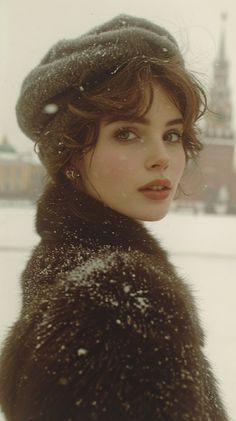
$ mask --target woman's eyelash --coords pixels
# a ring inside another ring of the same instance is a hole
[[[127,127],[122,127],[117,130],[116,130],[114,134],[114,138],[122,142],[127,142],[135,140],[140,138],[137,134],[133,128]],[[164,134],[163,139],[165,141],[171,143],[181,143],[183,135],[182,131],[174,130],[169,130],[168,132]]]
[[[171,143],[177,143],[181,142],[183,137],[183,133],[176,130],[172,130],[168,132],[164,135],[164,140]]]
[[[128,127],[123,127],[125,128],[120,128],[114,133],[114,137],[119,140],[122,141],[127,141],[136,139],[138,137],[134,130]]]

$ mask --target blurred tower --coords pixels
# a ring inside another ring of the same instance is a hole
[[[183,207],[189,207],[197,211],[200,210],[211,213],[236,213],[236,154],[235,137],[232,122],[232,112],[231,91],[229,81],[229,63],[227,59],[225,41],[225,30],[226,14],[222,14],[221,19],[221,30],[218,54],[214,62],[212,82],[208,97],[208,104],[209,110],[206,114],[202,131],[202,140],[204,147],[201,153],[197,165],[191,162],[188,168],[188,173],[183,184],[183,189],[188,197],[181,196],[176,204],[176,208]]]
[[[218,55],[214,63],[212,84],[209,95],[209,111],[206,117],[204,135],[204,149],[201,155],[200,162],[200,166],[204,176],[206,187],[203,195],[206,212],[220,212],[225,213],[234,211],[236,208],[236,175],[234,166],[235,138],[232,123],[232,110],[231,93],[229,83],[229,63],[226,57],[225,38],[225,28],[226,14],[222,14],[221,18],[222,22],[221,34]]]
[[[230,144],[234,145],[232,124],[231,120],[232,114],[231,94],[229,84],[229,63],[226,57],[225,44],[225,29],[223,25],[226,19],[226,15],[222,13],[222,25],[220,42],[218,56],[214,61],[213,76],[212,84],[209,95],[209,108],[211,112],[207,115],[205,130],[206,144]]]

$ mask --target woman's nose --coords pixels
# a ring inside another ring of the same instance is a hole
[[[160,142],[155,142],[155,143],[152,148],[151,147],[146,161],[147,168],[150,169],[157,168],[164,169],[165,169],[169,167],[170,159],[170,157],[165,144],[164,145],[163,141],[158,141]]]

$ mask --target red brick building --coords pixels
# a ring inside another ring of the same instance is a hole
[[[233,109],[232,105],[229,78],[229,63],[226,57],[225,48],[225,31],[222,29],[218,55],[215,60],[213,71],[213,78],[208,99],[209,110],[204,122],[202,139],[204,144],[204,147],[197,165],[192,164],[188,171],[186,181],[183,186],[184,192],[188,195],[186,201],[183,195],[177,200],[176,207],[191,207],[192,209],[215,213],[236,213],[236,141],[232,123],[232,113]]]

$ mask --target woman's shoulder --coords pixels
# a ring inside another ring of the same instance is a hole
[[[82,297],[87,297],[92,301],[98,303],[99,306],[107,306],[111,305],[115,302],[122,304],[134,299],[145,307],[145,303],[161,306],[164,301],[169,303],[170,307],[173,306],[173,302],[181,301],[187,301],[192,302],[188,286],[181,278],[177,276],[171,264],[167,261],[163,261],[159,256],[149,255],[140,251],[130,249],[126,250],[105,246],[95,251],[91,252],[88,258],[58,279],[58,289],[72,296],[78,294]]]
[[[183,336],[190,334],[194,326],[198,330],[195,310],[190,294],[186,291],[184,283],[168,268],[161,264],[158,257],[148,255],[142,252],[130,249],[124,250],[117,248],[104,246],[97,250],[90,251],[90,256],[86,260],[80,259],[80,263],[71,270],[58,274],[54,283],[46,290],[42,300],[37,307],[37,315],[42,314],[43,320],[57,320],[57,323],[73,323],[77,320],[90,326],[96,324],[102,328],[104,322],[107,329],[115,329],[117,325],[126,331],[135,332],[144,337],[156,337],[159,328],[163,331],[163,335],[167,337],[171,335],[177,339],[180,331]]]
[[[130,311],[137,313],[143,317],[157,315],[158,310],[168,317],[178,313],[183,318],[186,313],[196,320],[196,311],[191,292],[186,282],[178,276],[170,262],[161,254],[151,254],[132,248],[117,247],[108,245],[97,247],[74,246],[70,248],[59,247],[45,250],[42,244],[35,252],[34,259],[40,259],[47,254],[47,261],[40,270],[38,266],[40,285],[47,285],[40,294],[41,298],[52,304],[51,300],[61,308],[74,303],[87,309],[91,308],[102,309],[112,311],[117,308],[124,309],[126,313]],[[31,282],[31,269],[27,275]]]
[[[128,280],[134,284],[155,277],[155,279],[165,277],[168,275],[169,278],[174,277],[174,273],[172,270],[172,266],[166,261],[162,261],[158,255],[156,256],[147,254],[141,251],[129,248],[130,249],[125,250],[119,247],[104,246],[95,250],[89,250],[89,256],[78,263],[65,277],[65,283],[69,280],[71,284],[75,283],[79,286],[83,286],[87,288],[109,283],[109,284],[113,284],[116,280],[120,286]],[[80,256],[87,252],[83,249],[79,251]]]
[[[43,286],[43,290],[47,295],[54,294],[56,289],[58,293],[64,295],[65,291],[70,295],[76,293],[85,294],[91,297],[95,296],[95,292],[104,296],[112,291],[119,296],[128,292],[132,289],[132,292],[139,291],[149,291],[152,297],[156,295],[164,296],[167,293],[188,295],[188,288],[186,284],[177,274],[173,266],[162,253],[151,254],[132,248],[117,247],[109,245],[98,246],[92,245],[69,245],[65,247],[61,245],[55,246],[41,243],[35,250],[28,264],[23,276],[26,285],[32,283],[32,269],[37,282],[41,285],[47,286],[46,291]]]

